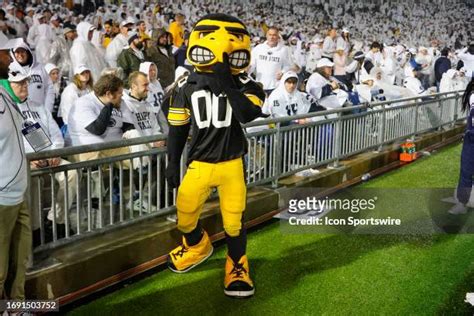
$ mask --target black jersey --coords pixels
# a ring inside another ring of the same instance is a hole
[[[193,73],[189,76],[181,80],[172,95],[169,108],[168,119],[170,125],[177,126],[191,124],[191,140],[188,163],[194,160],[215,163],[238,158],[247,153],[247,142],[240,124],[233,114],[232,108],[225,94],[220,91],[212,75],[206,74]],[[249,98],[260,101],[258,106],[262,106],[265,96],[262,88],[245,74],[234,76],[236,87]]]

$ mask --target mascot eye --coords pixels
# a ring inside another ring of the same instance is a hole
[[[235,36],[241,41],[243,41],[244,37],[244,36],[243,34],[235,33],[229,33]]]
[[[203,38],[208,35],[212,33],[213,32],[200,32],[199,35],[200,40],[202,38]]]

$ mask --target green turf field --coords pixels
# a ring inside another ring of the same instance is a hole
[[[225,247],[220,247],[207,262],[186,274],[179,275],[165,270],[71,311],[73,315],[333,315],[442,315],[474,314],[463,301],[466,292],[474,292],[474,236],[466,234],[460,235],[409,236],[389,235],[354,235],[282,234],[278,223],[274,223],[249,234],[248,250],[252,274],[256,284],[256,295],[247,301],[226,298],[223,293],[223,274]],[[441,188],[456,187],[459,169],[459,159],[461,147],[459,143],[395,171],[371,180],[362,186],[380,188],[409,186]]]

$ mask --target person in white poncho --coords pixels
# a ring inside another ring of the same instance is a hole
[[[152,105],[155,114],[158,120],[161,129],[164,134],[167,134],[169,129],[168,125],[167,120],[163,112],[162,105],[165,93],[158,79],[158,71],[157,67],[154,63],[150,62],[145,62],[140,64],[139,71],[146,74],[149,82],[147,102]]]
[[[49,24],[40,24],[38,27],[38,36],[36,37],[36,41],[35,45],[36,49],[35,52],[37,61],[42,64],[46,64],[49,60],[49,56],[55,36],[51,27]]]
[[[90,70],[93,78],[99,78],[102,70],[106,67],[106,62],[102,56],[96,48],[91,42],[93,34],[95,27],[87,22],[80,22],[77,27],[77,33],[78,37],[74,41],[70,51],[71,60],[73,69],[85,64]]]
[[[459,72],[453,69],[450,69],[442,75],[442,79],[441,79],[439,88],[440,92],[448,92],[455,91],[457,86],[456,77],[459,76]]]
[[[308,80],[306,86],[306,92],[312,96],[323,106],[329,109],[333,109],[342,107],[346,101],[348,96],[347,92],[340,89],[340,84],[332,76],[332,71],[334,63],[326,58],[323,58],[318,62],[316,72],[311,75]]]
[[[304,114],[316,109],[317,104],[313,97],[303,92],[297,90],[298,77],[295,72],[289,71],[283,75],[277,88],[272,92],[262,108],[262,112],[269,115],[273,118],[278,118]],[[294,122],[300,124],[305,123],[305,120],[299,120]]]
[[[417,75],[418,71],[409,65],[405,67],[405,76],[406,76],[403,82],[403,86],[407,88],[412,91],[415,95],[423,95],[427,94],[427,90],[425,90],[421,82],[417,77]]]
[[[121,22],[120,25],[120,33],[116,35],[107,47],[105,54],[105,58],[107,62],[110,67],[117,67],[117,60],[120,54],[125,47],[128,46],[128,40],[129,36],[128,34],[129,30],[133,27],[134,23],[133,19],[128,19]]]
[[[90,70],[85,65],[80,65],[74,69],[74,76],[71,81],[64,90],[61,95],[61,100],[58,113],[58,116],[62,118],[65,127],[62,128],[65,140],[66,146],[70,146],[71,142],[67,128],[67,124],[70,110],[77,99],[91,92],[93,87],[93,79]]]
[[[25,72],[30,74],[30,79],[28,87],[29,99],[36,103],[44,106],[51,112],[53,111],[55,95],[53,86],[48,74],[44,68],[44,65],[37,62],[35,57],[29,46],[21,40],[17,42],[16,47],[12,50],[11,55],[14,61],[13,63],[21,65]]]
[[[392,100],[404,98],[408,98],[416,96],[412,91],[407,88],[402,87],[394,85],[390,76],[387,76],[383,69],[379,67],[373,67],[370,73],[370,78],[374,79],[374,85],[380,95],[383,95],[383,100]],[[379,99],[381,97],[375,97]]]

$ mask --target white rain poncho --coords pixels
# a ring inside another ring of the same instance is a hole
[[[28,86],[29,98],[33,103],[44,105],[51,113],[54,105],[55,94],[53,86],[48,74],[44,68],[44,65],[37,62],[34,55],[27,44],[22,40],[19,41],[14,50],[15,51],[19,48],[25,49],[29,55],[27,64],[22,66],[25,72],[30,74],[30,81]],[[14,53],[11,53],[14,63],[19,64],[14,55]]]
[[[42,64],[45,64],[49,62],[49,56],[54,38],[55,36],[51,27],[49,24],[42,24],[38,26],[38,36],[36,37],[36,41],[35,45],[36,49],[35,52],[37,61]]]
[[[290,78],[294,78],[298,79],[297,74],[291,71],[289,71],[283,75],[277,88],[272,92],[262,108],[263,113],[271,115],[272,118],[279,118],[309,113],[311,104],[316,102],[311,96],[306,93],[301,92],[296,89],[291,93],[288,92],[285,86],[285,81]]]
[[[319,103],[321,105],[328,109],[333,109],[342,107],[347,100],[348,96],[347,92],[340,89],[333,90],[329,95],[323,96],[323,89],[326,85],[330,84],[330,81],[317,72],[314,72],[309,78],[306,85],[306,92],[315,98]]]
[[[117,67],[117,61],[118,57],[124,48],[128,46],[128,42],[126,36],[120,33],[110,42],[111,43],[107,46],[105,54],[105,58],[109,66],[114,68]]]
[[[160,83],[157,79],[153,80],[150,80],[149,73],[150,66],[155,64],[151,62],[145,62],[140,64],[139,71],[145,73],[149,80],[149,84],[148,88],[149,90],[148,95],[147,102],[153,106],[153,110],[157,118],[162,131],[165,134],[167,134],[169,129],[167,121],[162,109],[162,101],[163,103],[165,93]]]
[[[71,60],[73,69],[81,65],[86,65],[90,70],[93,77],[94,81],[97,81],[100,76],[102,70],[106,67],[106,63],[100,53],[92,43],[88,39],[88,34],[90,30],[93,26],[87,22],[80,22],[77,27],[77,31],[78,37],[74,41],[72,46],[70,50]]]

